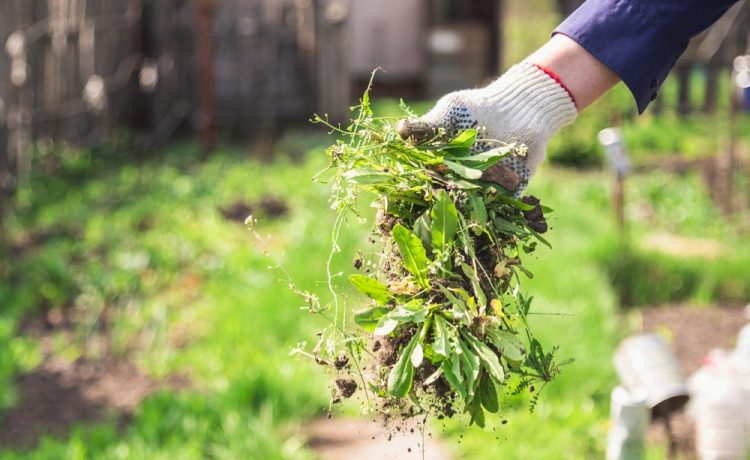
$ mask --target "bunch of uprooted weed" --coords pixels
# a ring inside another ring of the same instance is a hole
[[[471,413],[471,423],[484,425],[484,411],[498,412],[500,394],[496,386],[508,388],[511,394],[547,384],[559,371],[559,366],[532,334],[527,323],[531,299],[521,292],[521,275],[532,276],[523,266],[522,255],[533,252],[547,226],[539,199],[528,196],[518,201],[511,192],[488,180],[499,161],[509,155],[523,155],[523,147],[482,139],[485,144],[497,143],[494,149],[473,155],[472,148],[477,138],[476,129],[452,133],[438,132],[422,144],[399,137],[394,119],[374,116],[367,91],[354,111],[357,117],[344,130],[317,116],[314,121],[325,125],[342,138],[329,148],[332,207],[339,212],[333,232],[334,248],[343,224],[351,214],[361,219],[356,206],[363,192],[378,210],[374,232],[383,245],[374,261],[355,260],[354,266],[367,273],[350,275],[350,284],[370,299],[368,306],[353,312],[354,326],[340,314],[329,262],[329,286],[334,296],[333,304],[323,308],[314,296],[307,295],[308,311],[325,315],[333,322],[312,352],[297,351],[336,368],[337,399],[351,396],[361,382],[370,405],[375,401],[380,410],[410,413],[433,411],[449,416],[462,409]],[[403,104],[404,116],[413,116]]]

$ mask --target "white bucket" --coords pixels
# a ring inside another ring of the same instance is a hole
[[[750,358],[750,322],[741,329],[738,335],[735,349],[734,354],[746,356]]]
[[[612,391],[610,404],[610,426],[606,456],[607,460],[632,460],[644,458],[644,439],[649,420],[649,409],[646,403],[645,393],[630,393],[619,385]]]
[[[674,354],[668,344],[658,336],[654,334],[642,334],[628,338],[621,343],[614,356],[614,364],[624,388],[631,393],[641,392],[645,394],[646,404],[652,411],[653,416],[667,416],[671,413],[682,408],[688,400],[688,393],[685,379]]]
[[[748,452],[748,442],[747,419],[743,405],[743,392],[730,380],[724,379],[715,383],[712,389],[712,394],[702,398],[696,409],[696,447],[702,460],[746,460]]]

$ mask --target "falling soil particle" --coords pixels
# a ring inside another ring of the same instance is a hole
[[[358,419],[333,418],[314,421],[304,430],[309,439],[307,445],[322,460],[416,460],[422,458],[421,444],[422,440],[421,430],[417,427],[413,433],[405,427],[399,432],[388,426],[380,423]],[[424,458],[432,460],[448,460],[452,458],[445,446],[433,439],[425,439],[425,454]],[[399,421],[401,425],[410,423],[417,424],[416,420],[410,421]]]
[[[341,352],[336,358],[334,362],[334,366],[339,370],[343,369],[348,366],[349,360],[349,359],[346,353]],[[356,385],[355,383],[355,387],[356,389]]]
[[[355,392],[357,388],[357,383],[352,379],[336,379],[335,382],[341,395],[346,398],[351,397]]]

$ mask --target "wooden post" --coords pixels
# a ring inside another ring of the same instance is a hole
[[[494,71],[497,75],[503,74],[504,66],[504,32],[503,28],[504,22],[504,0],[497,0],[495,5],[496,17],[495,26],[493,32],[496,54],[495,59],[496,59]]]
[[[715,113],[717,104],[717,89],[719,68],[710,61],[706,69],[705,94],[703,110],[706,114],[711,114]]]
[[[612,203],[614,213],[617,226],[622,238],[625,239],[626,235],[625,202],[625,179],[631,170],[631,162],[627,153],[623,139],[621,129],[616,128],[606,128],[598,133],[598,140],[603,145],[608,161],[610,167],[614,173],[615,180],[613,184]]]
[[[322,114],[327,114],[333,123],[345,123],[349,118],[348,108],[351,101],[351,82],[348,58],[347,33],[348,3],[343,0],[315,0],[316,25],[318,32],[317,55],[317,73],[318,107]]]
[[[616,174],[613,187],[613,194],[612,198],[613,202],[613,208],[617,227],[623,239],[626,234],[625,203],[625,176],[620,174]]]
[[[737,131],[737,112],[740,107],[740,102],[737,97],[736,86],[733,73],[730,73],[729,109],[728,136],[727,146],[724,153],[718,157],[718,182],[721,188],[721,193],[719,193],[720,209],[726,214],[730,214],[734,212],[734,199],[733,195],[734,191],[734,178],[735,166],[737,162],[736,157]],[[730,35],[725,50],[728,56],[728,62],[732,62],[733,58],[737,55],[738,47],[738,37],[735,35]]]
[[[691,67],[686,64],[681,66],[677,70],[678,86],[678,93],[677,110],[679,115],[682,116],[689,114],[691,112],[690,93],[690,79]]]
[[[212,46],[214,0],[196,0],[195,15],[194,19],[196,32],[195,37],[196,69],[198,84],[198,107],[197,120],[199,133],[203,150],[205,156],[212,150],[215,140],[215,89]]]

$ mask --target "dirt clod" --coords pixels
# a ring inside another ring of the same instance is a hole
[[[531,210],[522,212],[527,221],[529,227],[539,233],[545,233],[548,229],[548,225],[541,209],[540,200],[536,197],[530,195],[522,197],[522,201],[527,204],[535,207]]]
[[[357,383],[352,379],[336,379],[335,383],[339,391],[344,398],[349,398],[356,392],[357,388]]]
[[[349,361],[349,359],[345,352],[344,354],[342,351],[336,358],[334,362],[336,369],[340,370],[344,368],[348,365]]]

